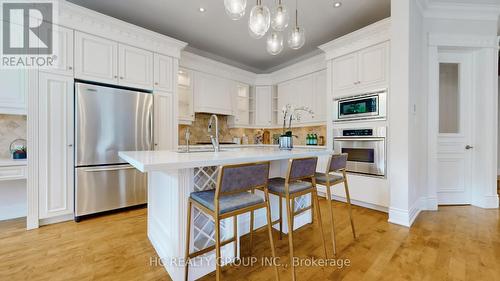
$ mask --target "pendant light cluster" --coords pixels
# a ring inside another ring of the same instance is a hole
[[[284,40],[282,32],[288,27],[290,17],[287,8],[283,5],[282,0],[277,0],[277,4],[271,13],[268,7],[262,4],[262,0],[257,0],[255,6],[251,9],[249,17],[248,26],[251,37],[258,39],[262,38],[271,28],[266,41],[266,49],[269,54],[276,55],[282,51],[284,46]],[[288,33],[287,43],[290,48],[295,49],[299,49],[305,44],[305,32],[304,28],[298,25],[298,4],[296,0],[295,21],[295,25]],[[245,14],[246,10],[247,0],[224,0],[225,11],[232,20],[240,20]]]

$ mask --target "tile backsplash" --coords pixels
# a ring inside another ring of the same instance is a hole
[[[9,149],[10,144],[13,140],[21,138],[22,139],[27,139],[27,121],[26,116],[18,115],[10,115],[0,114],[0,158],[9,158],[11,157]]]
[[[262,134],[265,130],[269,131],[272,144],[272,138],[274,134],[281,134],[283,129],[259,129],[237,128],[229,128],[227,124],[227,116],[218,115],[220,136],[220,142],[232,142],[233,137],[237,137],[241,138],[245,134],[249,140],[249,144],[254,144],[256,135]],[[211,114],[197,113],[195,117],[195,121],[190,125],[179,125],[179,145],[184,145],[185,142],[184,138],[186,129],[189,128],[191,133],[191,138],[190,143],[195,144],[201,142],[210,142],[210,140],[207,129],[209,120]],[[315,133],[319,136],[326,137],[326,125],[322,126],[317,126],[293,128],[293,134],[298,137],[293,141],[297,145],[305,145],[307,134]]]

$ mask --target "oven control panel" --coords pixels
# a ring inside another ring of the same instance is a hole
[[[351,129],[349,130],[343,130],[342,135],[346,137],[351,136],[373,136],[373,129]]]

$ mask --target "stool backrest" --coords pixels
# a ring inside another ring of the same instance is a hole
[[[303,179],[312,177],[315,175],[316,171],[317,162],[318,158],[316,157],[308,157],[306,158],[297,158],[289,160],[289,165],[287,178],[288,182]]]
[[[270,162],[260,162],[258,163],[251,163],[232,165],[220,166],[216,191],[216,199],[218,195],[240,193],[260,187],[265,187],[268,183]]]
[[[343,153],[341,154],[335,154],[331,156],[329,162],[328,169],[327,173],[339,171],[347,169],[346,168],[347,163],[348,155],[347,153]]]

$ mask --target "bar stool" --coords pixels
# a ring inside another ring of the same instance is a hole
[[[343,183],[344,184],[351,226],[354,239],[356,239],[356,235],[355,230],[352,213],[351,203],[347,179],[346,168],[348,156],[347,152],[342,154],[335,154],[331,156],[328,163],[327,168],[325,173],[316,173],[315,177],[317,183],[325,186],[326,188],[327,200],[328,198],[330,212],[332,233],[332,239],[334,254],[336,254],[336,243],[334,222],[333,209],[333,205],[331,192],[331,188],[335,185]],[[340,173],[341,175],[337,174]]]
[[[325,255],[327,258],[326,244],[322,225],[321,214],[319,210],[319,205],[316,187],[315,176],[317,161],[317,157],[310,157],[306,158],[302,158],[290,159],[288,163],[288,168],[286,178],[273,178],[269,180],[269,193],[273,194],[279,197],[279,205],[280,219],[272,223],[273,225],[279,223],[280,233],[280,240],[282,233],[282,223],[283,219],[282,212],[282,198],[286,199],[287,216],[290,259],[290,263],[292,271],[292,280],[296,280],[296,275],[293,260],[294,255],[293,236],[293,225],[295,216],[311,209],[314,215],[314,208],[317,208],[317,215],[320,227]],[[311,194],[311,206],[295,211],[295,198],[308,194]]]
[[[186,264],[185,269],[185,280],[188,280],[189,260],[195,257],[209,252],[215,249],[216,253],[216,280],[219,281],[221,273],[220,263],[221,257],[221,247],[231,242],[235,242],[235,257],[237,252],[236,246],[237,238],[237,215],[255,211],[261,208],[266,208],[268,229],[272,255],[275,259],[275,249],[272,235],[272,231],[268,187],[268,182],[270,162],[260,162],[258,163],[251,163],[234,165],[220,166],[217,182],[215,190],[202,191],[191,193],[188,203],[187,222],[187,233],[185,257]],[[189,252],[190,240],[191,216],[191,209],[193,205],[208,215],[212,216],[215,222],[215,245],[206,248],[193,253]],[[232,238],[225,241],[220,242],[220,221],[234,216],[234,234]],[[264,191],[264,198],[253,193],[256,188]],[[278,270],[275,264],[276,280],[279,280]]]

